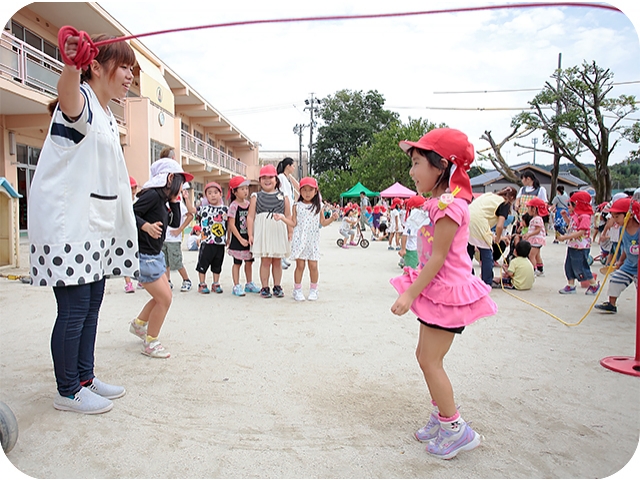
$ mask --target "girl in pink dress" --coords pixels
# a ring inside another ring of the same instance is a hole
[[[425,222],[419,230],[418,237],[419,264],[417,269],[406,267],[403,275],[392,279],[391,283],[400,295],[391,308],[392,314],[403,315],[410,310],[419,317],[420,329],[416,355],[435,408],[427,424],[415,433],[417,440],[427,443],[427,452],[440,458],[447,459],[454,457],[458,452],[475,448],[480,442],[480,437],[460,416],[457,410],[450,381],[443,367],[443,360],[453,341],[455,334],[460,334],[466,326],[481,318],[494,315],[498,309],[489,296],[491,288],[472,274],[471,260],[467,253],[469,230],[469,204],[472,198],[470,182],[466,172],[474,158],[474,149],[465,134],[457,130],[442,128],[429,131],[418,142],[402,141],[399,146],[411,157],[412,166],[410,172],[419,193],[431,193],[431,197],[423,206]]]

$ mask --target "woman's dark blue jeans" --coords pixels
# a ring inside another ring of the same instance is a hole
[[[82,285],[53,288],[58,308],[58,313],[51,337],[51,349],[58,392],[62,396],[75,395],[81,388],[80,382],[92,379],[94,375],[94,353],[99,312],[104,295],[105,285],[105,278],[99,281]]]
[[[481,277],[484,283],[490,286],[492,285],[493,278],[494,274],[493,270],[494,262],[493,257],[493,253],[492,249],[478,248],[479,254],[480,254],[481,272]]]

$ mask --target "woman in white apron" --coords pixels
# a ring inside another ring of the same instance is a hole
[[[129,177],[120,144],[117,123],[107,105],[111,98],[124,98],[133,79],[132,69],[136,62],[134,52],[126,42],[118,42],[101,48],[98,54],[84,72],[71,65],[65,65],[58,83],[58,102],[51,105],[52,119],[48,134],[42,149],[29,195],[28,224],[32,285],[52,287],[57,301],[57,316],[51,338],[51,349],[58,392],[54,402],[55,409],[88,414],[107,413],[113,406],[112,400],[126,394],[123,387],[106,384],[94,376],[94,352],[99,311],[104,295],[105,275],[137,277],[139,269],[136,226],[133,213]],[[70,36],[62,47],[70,59],[75,58],[79,38]],[[93,38],[94,42],[109,38],[103,35]]]

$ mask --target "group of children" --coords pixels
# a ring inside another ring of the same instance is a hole
[[[213,181],[205,185],[203,202],[196,210],[195,218],[197,225],[193,227],[188,244],[199,245],[197,267],[199,278],[198,291],[203,294],[213,292],[224,293],[219,281],[225,252],[233,258],[232,276],[233,282],[233,295],[244,296],[248,293],[258,293],[264,298],[283,297],[282,278],[282,260],[292,258],[295,262],[293,298],[298,301],[305,300],[301,284],[304,271],[308,266],[310,278],[309,300],[318,300],[318,269],[320,234],[319,227],[328,225],[337,219],[337,212],[324,216],[317,181],[311,177],[300,179],[300,192],[298,200],[289,206],[289,199],[280,189],[280,180],[272,164],[261,167],[259,175],[260,190],[249,195],[249,180],[241,176],[230,179],[228,198],[230,202],[228,206],[223,202],[221,185]],[[260,288],[253,281],[253,263],[256,258],[260,259]],[[213,275],[213,282],[210,290],[206,282],[206,274],[210,269]],[[240,272],[244,262],[245,285],[240,283]],[[272,291],[270,279],[273,283]]]

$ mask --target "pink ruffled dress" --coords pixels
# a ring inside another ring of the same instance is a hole
[[[472,263],[467,251],[470,218],[468,205],[465,200],[456,198],[443,209],[439,208],[439,198],[434,198],[427,201],[422,208],[427,211],[431,221],[418,230],[418,249],[419,261],[418,270],[405,266],[403,275],[389,280],[399,294],[404,293],[415,280],[432,255],[433,237],[436,222],[446,215],[459,225],[448,254],[441,269],[412,304],[411,309],[420,319],[428,323],[447,328],[452,328],[466,326],[481,318],[493,315],[497,312],[497,307],[489,295],[492,288],[472,274]]]

